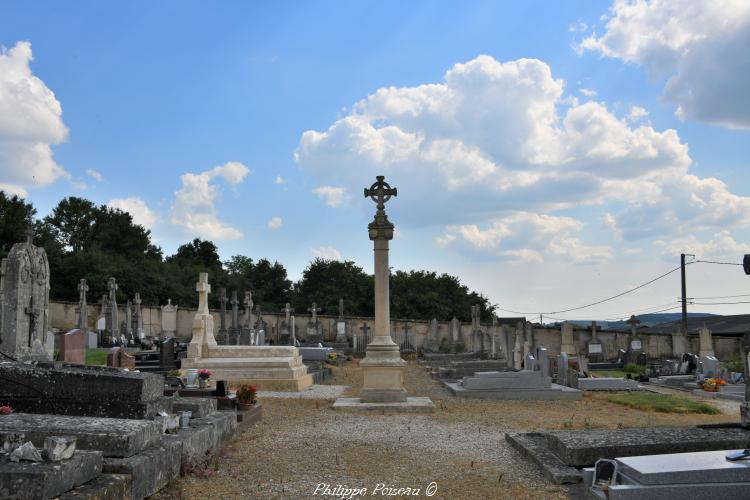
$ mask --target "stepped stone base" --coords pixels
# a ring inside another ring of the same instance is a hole
[[[548,388],[527,388],[515,389],[511,388],[501,389],[468,389],[455,382],[444,382],[445,387],[456,397],[465,398],[501,400],[581,400],[582,396],[582,391],[552,383]]]
[[[354,411],[392,413],[433,413],[435,408],[434,404],[429,397],[408,397],[405,402],[385,403],[373,403],[363,402],[358,398],[338,398],[331,407],[335,410]]]
[[[91,480],[102,472],[102,452],[90,451],[76,451],[70,459],[57,462],[3,462],[0,471],[0,498],[7,498],[36,500],[40,499],[44,500],[53,498],[75,487]]]
[[[58,500],[119,500],[126,499],[132,490],[132,476],[125,474],[101,474],[94,479],[59,496]]]
[[[181,445],[177,441],[161,440],[159,442],[134,456],[126,458],[105,458],[103,472],[107,473],[128,474],[132,476],[132,485],[130,494],[126,498],[141,500],[152,495],[168,484],[172,480],[179,476],[181,461]]]
[[[288,346],[223,346],[209,347],[208,357],[192,358],[183,359],[181,364],[183,375],[186,369],[208,369],[213,373],[212,377],[217,380],[227,380],[232,387],[236,387],[242,384],[253,384],[260,390],[277,391],[300,391],[310,387],[313,383],[312,375],[308,374],[296,347]]]

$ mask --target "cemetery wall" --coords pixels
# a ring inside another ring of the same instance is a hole
[[[65,331],[75,328],[77,303],[55,301],[50,301],[50,324],[53,329]],[[421,320],[396,320],[391,321],[391,332],[394,337],[404,334],[408,330],[412,342],[416,348],[423,347],[428,331],[428,322]],[[654,334],[640,333],[645,351],[652,357],[670,356],[672,352],[672,340],[670,334]],[[598,331],[596,336],[603,345],[604,354],[607,359],[615,358],[619,349],[626,349],[629,336],[627,332]],[[560,329],[537,328],[533,330],[534,346],[545,346],[551,355],[559,355],[561,345]],[[146,336],[159,336],[162,332],[161,307],[142,306],[143,325]],[[740,338],[713,336],[715,354],[719,359],[725,360],[740,352]],[[177,308],[177,336],[187,338],[191,337],[192,323],[196,310]],[[370,328],[374,328],[374,318],[346,316],[346,336],[351,339],[354,334],[362,334],[360,329],[365,323]],[[263,319],[268,324],[267,338],[274,338],[281,322],[285,318],[283,314],[263,313]],[[325,337],[329,339],[335,338],[337,316],[318,315]],[[574,344],[580,352],[585,352],[592,333],[587,330],[573,330]],[[89,329],[96,330],[97,319],[102,316],[100,304],[88,304],[89,317],[87,322]],[[450,338],[450,322],[438,322],[438,338]],[[471,330],[471,323],[461,324],[461,334],[470,348]],[[296,326],[299,331],[304,328],[310,319],[310,315],[295,315]],[[697,353],[699,349],[699,340],[697,334],[688,336],[688,343],[692,352]],[[215,335],[220,327],[220,314],[218,310],[213,310]],[[125,308],[119,303],[119,318],[125,318]],[[481,325],[484,331],[492,331],[491,325]],[[228,327],[231,321],[231,313],[228,311],[226,319]],[[495,327],[498,335],[503,331],[502,327]]]

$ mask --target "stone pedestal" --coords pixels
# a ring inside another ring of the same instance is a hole
[[[565,352],[571,355],[576,355],[576,349],[574,344],[573,331],[573,325],[570,323],[563,323],[561,330],[561,352]]]

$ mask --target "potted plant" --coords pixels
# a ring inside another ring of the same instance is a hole
[[[11,406],[9,405],[3,405],[1,406],[0,407],[0,415],[8,415],[14,412]]]
[[[206,369],[202,369],[198,371],[199,383],[199,387],[204,389],[207,385],[207,383],[213,373],[210,370]]]
[[[236,394],[237,402],[238,409],[242,411],[247,411],[253,407],[257,402],[257,390],[256,386],[244,384],[238,389]]]

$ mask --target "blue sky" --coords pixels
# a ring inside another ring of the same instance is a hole
[[[295,280],[314,255],[350,259],[371,270],[371,246],[365,230],[375,208],[360,193],[381,172],[400,192],[387,208],[400,233],[392,244],[391,264],[398,269],[426,269],[454,274],[505,309],[552,312],[612,295],[675,267],[681,250],[709,260],[737,260],[750,250],[750,184],[746,175],[750,150],[750,69],[737,55],[749,40],[750,8],[717,2],[616,3],[606,2],[255,2],[147,2],[5,3],[0,28],[0,187],[26,195],[44,216],[63,196],[76,195],[128,209],[147,225],[167,253],[195,236],[214,240],[225,258],[237,253],[280,260]],[[738,267],[695,264],[689,271],[689,295],[697,297],[750,293],[747,279]],[[637,294],[568,317],[604,317],[673,303],[680,289],[676,273]],[[742,314],[748,305],[696,305],[692,310]]]

